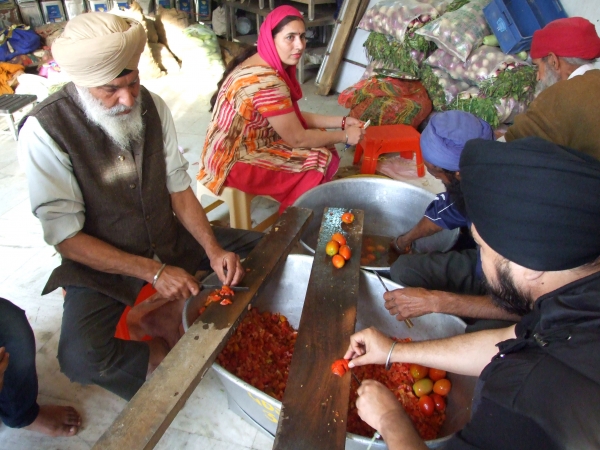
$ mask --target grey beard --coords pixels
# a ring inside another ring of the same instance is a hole
[[[99,99],[97,99],[90,93],[88,88],[76,86],[79,94],[79,99],[88,120],[102,128],[107,135],[112,139],[115,144],[124,149],[129,149],[134,142],[141,140],[144,130],[141,111],[141,99],[138,95],[132,108],[122,105],[117,105],[111,108],[106,108]],[[120,113],[131,110],[128,114],[118,115]]]
[[[544,90],[551,86],[560,81],[560,76],[558,72],[551,68],[549,64],[544,63],[542,64],[546,64],[545,67],[544,79],[540,80],[536,85],[535,94],[536,97]]]

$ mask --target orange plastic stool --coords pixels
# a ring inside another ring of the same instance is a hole
[[[364,156],[361,168],[361,174],[374,174],[375,172],[378,159],[380,154],[399,152],[402,157],[408,159],[412,159],[414,153],[416,157],[417,175],[422,178],[425,174],[425,168],[422,157],[420,145],[420,134],[416,129],[411,126],[402,124],[390,125],[372,126],[368,128],[362,141],[357,144],[355,152],[353,164],[357,164],[364,152]]]

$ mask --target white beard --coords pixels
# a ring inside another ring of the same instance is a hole
[[[123,105],[117,105],[111,108],[106,108],[101,101],[92,95],[87,88],[76,86],[79,94],[80,102],[88,119],[95,124],[102,128],[114,142],[120,147],[124,149],[129,149],[132,143],[141,139],[143,135],[144,128],[141,111],[141,99],[138,95],[132,108]],[[130,110],[128,114],[119,114]]]
[[[535,95],[536,97],[544,90],[557,83],[560,79],[560,75],[558,72],[551,68],[549,64],[544,63],[542,64],[546,64],[545,69],[544,75],[544,79],[537,82],[535,90]]]

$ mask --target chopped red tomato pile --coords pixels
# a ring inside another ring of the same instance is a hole
[[[266,312],[260,313],[257,308],[252,308],[243,320],[217,359],[218,363],[227,370],[258,389],[281,401],[284,393],[297,334],[283,315]],[[359,379],[374,379],[383,383],[395,394],[412,420],[416,428],[424,440],[435,439],[445,419],[445,405],[438,405],[441,396],[430,395],[435,403],[434,408],[419,405],[419,399],[412,390],[416,380],[411,374],[410,364],[393,363],[389,372],[381,365],[362,366],[352,369]],[[357,390],[356,383],[351,384],[347,431],[367,437],[372,437],[375,431],[359,418],[356,406]],[[334,374],[343,376],[348,369],[348,361],[343,359],[333,362],[331,369]],[[410,338],[399,341],[409,342]],[[339,368],[341,373],[335,373]]]
[[[287,380],[297,333],[291,326],[285,316],[278,314],[266,312],[260,313],[257,308],[252,308],[244,318],[234,334],[229,340],[225,348],[217,358],[218,363],[228,371],[260,390],[277,399],[282,400]]]

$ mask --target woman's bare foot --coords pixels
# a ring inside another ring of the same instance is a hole
[[[40,405],[40,410],[34,422],[29,425],[25,429],[48,435],[53,437],[64,436],[73,436],[77,433],[81,423],[81,417],[77,411],[72,407],[68,406],[50,405]]]

